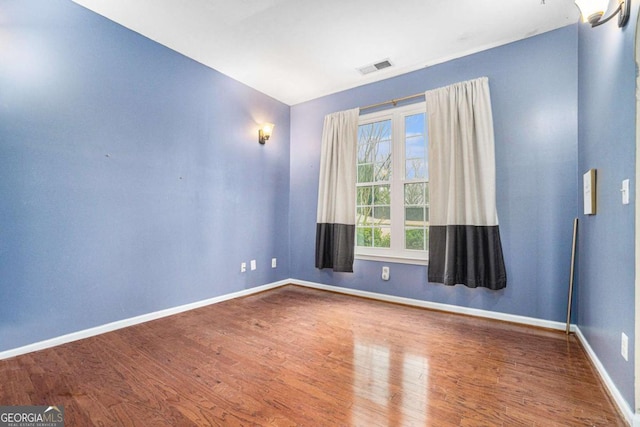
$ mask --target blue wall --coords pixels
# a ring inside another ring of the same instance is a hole
[[[573,220],[577,207],[577,27],[573,25],[548,33],[387,80],[325,97],[291,107],[291,275],[295,278],[363,290],[563,322],[566,314]],[[356,261],[353,275],[314,269],[315,215],[317,203],[317,184],[323,116],[328,113],[404,96],[481,76],[489,76],[496,137],[497,207],[509,284],[505,290],[497,291],[427,283],[425,267],[384,263],[391,266],[391,281],[380,280],[381,262]]]
[[[0,351],[129,317],[237,291],[288,277],[289,107],[66,0],[4,1],[0,1],[0,278]],[[273,138],[264,146],[257,144],[257,125],[265,120],[276,124]],[[255,272],[239,273],[240,262],[256,258],[259,267]],[[270,269],[270,257],[279,257],[278,269]]]
[[[638,7],[636,1],[630,21],[623,30],[613,22],[593,29],[588,26],[581,26],[579,36],[579,177],[590,168],[597,168],[597,214],[593,216],[580,215],[578,266],[578,325],[629,405],[634,407],[634,316],[635,258],[634,241],[635,202],[634,198],[636,138],[635,133],[636,91],[634,54]],[[620,191],[622,180],[627,178],[631,181],[631,204],[622,206]],[[625,361],[620,354],[621,331],[629,337],[629,362]],[[580,194],[580,207],[583,200]]]

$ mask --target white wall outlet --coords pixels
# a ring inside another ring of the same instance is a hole
[[[623,332],[621,335],[621,354],[623,358],[627,361],[628,361],[628,336]]]
[[[247,266],[246,262],[242,262],[241,265],[240,271],[243,273],[246,272]]]
[[[390,270],[388,266],[383,266],[382,269],[382,274],[381,276],[383,281],[388,281],[390,277]]]
[[[256,264],[256,260],[251,260],[250,263],[250,267],[253,272],[254,269],[255,271],[257,267]]]
[[[272,268],[276,268],[277,266],[277,260],[276,258],[272,258],[271,262],[271,266]]]

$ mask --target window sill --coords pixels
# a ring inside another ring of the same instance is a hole
[[[362,260],[384,262],[406,264],[419,265],[428,266],[428,259],[424,259],[412,258],[405,257],[376,255],[362,254],[355,254],[355,260]]]

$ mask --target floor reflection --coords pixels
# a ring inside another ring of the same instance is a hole
[[[429,368],[427,359],[421,356],[409,354],[405,354],[403,362],[402,389],[402,412],[406,418],[410,418],[416,423],[405,423],[405,425],[426,425],[427,419],[428,378]]]
[[[391,348],[382,345],[356,341],[354,345],[354,380],[353,384],[354,402],[352,409],[352,426],[378,426],[382,425],[397,426],[410,426],[427,425],[427,409],[429,366],[427,358],[406,352],[401,348]]]

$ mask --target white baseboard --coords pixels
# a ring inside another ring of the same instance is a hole
[[[85,330],[75,332],[61,336],[27,345],[17,348],[0,352],[0,360],[9,358],[79,340],[102,334],[138,324],[150,321],[221,302],[261,292],[282,286],[290,283],[290,280],[284,280],[240,291],[192,303],[117,321]]]
[[[445,304],[431,302],[339,287],[312,282],[293,279],[288,279],[196,302],[117,321],[85,330],[79,331],[12,349],[0,352],[0,360],[21,355],[90,337],[165,317],[217,303],[245,296],[290,284],[384,301],[450,312],[470,315],[553,329],[564,330],[566,325],[563,323],[531,318]],[[575,325],[571,325],[571,330],[575,330]]]
[[[290,284],[383,301],[449,312],[505,321],[532,326],[565,331],[566,323],[550,321],[529,317],[496,312],[394,296],[328,285],[307,281],[292,279],[288,279],[188,304],[118,321],[5,351],[0,352],[0,360],[28,353],[45,349],[124,328],[206,306],[233,299],[250,295]],[[635,414],[620,393],[579,328],[572,324],[570,330],[575,332],[610,393],[630,426],[640,427],[640,414]]]
[[[589,358],[598,372],[609,392],[630,426],[636,427],[640,427],[640,414],[634,414],[632,409],[621,394],[615,385],[604,367],[585,337],[577,326],[576,331],[576,335],[585,349]]]
[[[290,283],[302,286],[345,294],[373,299],[412,306],[460,314],[463,314],[515,323],[544,328],[564,331],[566,328],[566,323],[545,320],[529,317],[496,312],[426,301],[377,293],[346,288],[299,280],[291,279]],[[575,331],[575,325],[570,325],[570,331]]]

